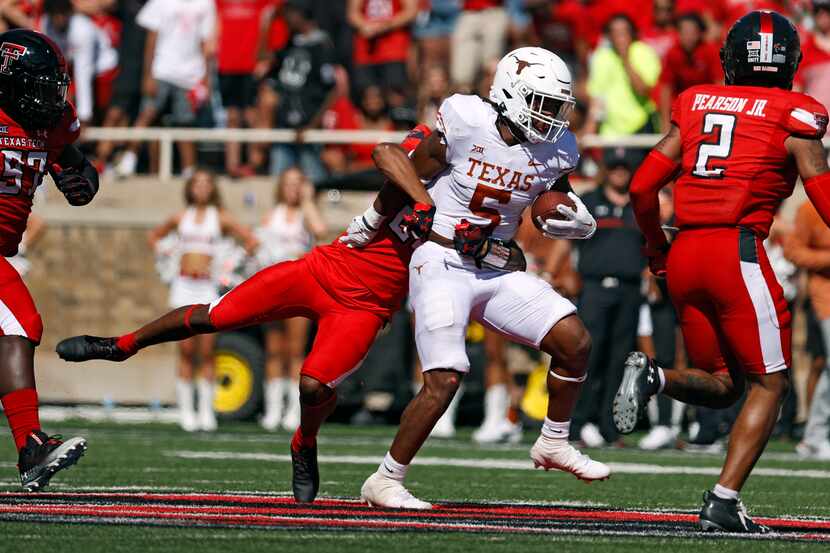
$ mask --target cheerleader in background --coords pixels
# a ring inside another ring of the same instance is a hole
[[[253,234],[222,208],[220,194],[213,175],[205,170],[197,170],[187,182],[184,193],[186,208],[169,218],[165,223],[151,231],[149,238],[150,245],[155,249],[161,239],[171,233],[178,234],[178,271],[171,281],[170,292],[170,307],[175,308],[192,304],[208,304],[219,298],[219,285],[215,275],[217,248],[223,235],[229,235],[237,239],[249,253],[256,249],[257,242]],[[190,432],[198,430],[213,431],[217,426],[213,405],[214,381],[213,349],[214,345],[214,334],[196,336],[179,342],[178,373],[176,393],[180,414],[180,425],[186,431]],[[194,374],[199,375],[195,388],[198,392],[198,409],[194,408]]]
[[[275,193],[275,206],[264,218],[261,226],[256,233],[261,245],[257,255],[259,264],[263,267],[284,261],[296,259],[307,253],[326,232],[326,225],[314,202],[314,187],[300,169],[291,166],[280,175]],[[281,424],[284,429],[293,432],[300,422],[299,376],[305,354],[309,320],[297,317],[266,325],[264,329],[266,356],[265,411],[260,423],[265,430],[274,430]]]

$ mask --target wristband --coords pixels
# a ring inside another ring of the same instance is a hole
[[[379,213],[375,210],[373,205],[370,205],[364,213],[362,217],[364,223],[369,229],[374,231],[378,229],[385,219],[386,217]]]

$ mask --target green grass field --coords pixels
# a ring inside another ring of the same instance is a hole
[[[590,451],[592,457],[612,463],[615,473],[609,481],[587,485],[566,474],[531,470],[527,452],[536,432],[527,432],[524,443],[516,446],[479,447],[470,442],[468,430],[452,440],[430,440],[409,472],[407,485],[417,497],[434,502],[483,502],[544,503],[571,506],[693,512],[699,508],[701,493],[715,482],[722,456],[678,452],[643,453],[632,448]],[[828,544],[774,541],[752,542],[697,537],[569,535],[410,532],[253,529],[184,527],[178,528],[131,525],[66,524],[44,515],[25,522],[0,522],[0,532],[8,543],[36,545],[36,550],[87,551],[212,550],[261,551],[273,547],[299,545],[306,551],[345,551],[388,548],[498,551],[517,548],[528,551],[547,550],[554,544],[567,544],[567,550],[626,551],[668,546],[677,551],[778,551],[827,551]],[[57,475],[46,493],[68,492],[169,493],[226,492],[286,495],[290,490],[290,464],[287,458],[289,437],[286,433],[264,434],[253,424],[225,424],[217,434],[187,434],[170,425],[131,425],[93,424],[75,421],[58,425],[65,436],[81,434],[89,439],[89,450],[78,466]],[[830,466],[826,463],[796,461],[790,444],[773,443],[742,495],[752,515],[830,518]],[[329,425],[320,438],[321,472],[321,497],[357,498],[363,480],[374,470],[389,445],[394,429]],[[11,441],[6,434],[0,438],[0,497],[19,490]]]

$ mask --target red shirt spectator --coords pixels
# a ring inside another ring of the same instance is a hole
[[[257,61],[260,31],[263,10],[268,6],[270,0],[217,0],[217,13],[219,24],[218,72],[229,74],[247,74],[253,72]]]
[[[584,50],[587,10],[580,0],[564,0],[547,5],[548,3],[538,4],[530,9],[535,34],[539,37],[542,46],[566,58],[575,55],[581,57],[581,49]]]
[[[640,34],[640,39],[654,49],[662,61],[676,40],[676,34],[674,22],[675,17],[674,4],[674,0],[654,0],[652,13],[649,24]]]
[[[625,15],[631,20],[639,33],[648,26],[651,15],[650,11],[644,10],[642,4],[628,0],[596,0],[587,9],[587,15],[583,33],[588,42],[591,49],[595,48],[604,32],[604,28],[610,19],[617,15]]]
[[[706,27],[700,15],[688,13],[678,18],[678,39],[666,55],[657,88],[661,115],[664,129],[668,128],[671,106],[675,98],[684,90],[692,86],[702,84],[716,84],[724,79],[717,45],[705,41]]]
[[[290,33],[284,19],[279,14],[279,10],[282,6],[283,0],[270,0],[271,7],[269,9],[274,10],[268,33],[267,42],[268,50],[272,52],[280,50],[285,47],[288,42]]]
[[[353,58],[355,63],[359,65],[368,65],[395,62],[403,62],[407,60],[411,39],[411,32],[408,26],[397,26],[386,32],[383,27],[393,21],[405,11],[406,5],[404,0],[356,0],[362,3],[360,13],[365,26],[362,32],[361,27],[355,32]]]

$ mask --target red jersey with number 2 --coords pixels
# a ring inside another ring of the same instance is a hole
[[[0,109],[0,168],[2,172],[0,179],[0,255],[11,256],[16,254],[31,211],[33,195],[47,173],[50,166],[56,162],[66,146],[76,142],[80,133],[80,123],[73,105],[68,102],[63,117],[53,129],[26,131],[8,115]]]
[[[808,95],[775,88],[727,85],[702,85],[689,88],[676,99],[672,111],[672,122],[680,128],[682,143],[682,171],[675,188],[675,209],[677,225],[681,228],[712,227],[746,227],[759,237],[767,237],[775,213],[783,200],[792,194],[797,177],[796,167],[783,142],[790,136],[821,139],[826,132],[828,117],[826,108]]]
[[[305,258],[312,273],[321,285],[333,298],[346,307],[373,312],[385,318],[390,317],[400,306],[408,291],[408,266],[416,242],[401,227],[402,218],[412,210],[408,205],[395,216],[386,219],[374,239],[363,248],[349,248],[336,239],[331,244],[314,248]],[[418,144],[432,132],[426,125],[417,125],[400,145],[410,154]]]

